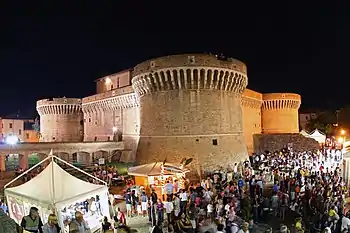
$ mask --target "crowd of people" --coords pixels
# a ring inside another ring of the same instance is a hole
[[[266,232],[273,232],[270,226],[279,227],[280,233],[291,231],[299,233],[308,232],[315,233],[322,232],[327,233],[350,232],[350,213],[347,208],[349,191],[342,178],[343,159],[341,151],[333,150],[294,152],[288,148],[277,152],[269,152],[252,156],[245,162],[233,165],[227,169],[220,169],[208,175],[197,184],[192,183],[187,180],[183,183],[185,187],[181,189],[178,180],[167,180],[161,194],[157,193],[154,189],[128,189],[125,196],[126,214],[119,207],[114,211],[110,202],[111,223],[106,216],[101,226],[104,232],[120,229],[128,231],[128,219],[137,216],[141,218],[148,218],[154,232],[162,232],[162,229],[166,229],[170,232],[233,233],[247,233],[264,222]],[[113,171],[96,169],[93,174],[103,179],[111,180]],[[56,217],[50,215],[47,225],[53,227],[57,221]],[[80,214],[76,212],[76,218],[78,225],[78,230],[83,228]],[[81,232],[76,230],[70,230],[75,225],[70,223],[67,227],[67,232]],[[24,228],[30,219],[24,219],[20,225]],[[44,230],[45,224],[39,223],[39,228]],[[30,212],[35,215],[37,209]]]
[[[234,164],[230,170],[222,169],[213,173],[196,185],[187,182],[185,189],[178,189],[177,180],[173,183],[167,182],[164,187],[163,195],[159,197],[154,190],[148,195],[143,189],[137,193],[130,191],[126,194],[126,200],[127,218],[137,215],[148,216],[150,222],[155,226],[165,226],[169,232],[207,232],[246,233],[253,227],[263,223],[275,223],[278,218],[281,225],[280,231],[294,230],[296,232],[342,232],[350,230],[350,222],[346,207],[346,199],[348,195],[347,185],[342,180],[342,168],[343,162],[341,152],[336,150],[324,150],[316,152],[307,151],[298,153],[287,149],[272,153],[268,152],[258,155],[253,155],[250,160],[240,164]]]

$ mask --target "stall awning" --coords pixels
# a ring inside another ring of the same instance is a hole
[[[146,177],[151,176],[157,176],[161,174],[161,167],[163,162],[157,162],[153,163],[150,163],[137,166],[131,167],[127,170],[129,175],[138,176],[142,176]],[[188,172],[190,170],[186,169],[181,169],[179,165],[172,164],[168,163],[167,162],[164,166],[165,170],[164,175],[172,175],[184,172]]]
[[[326,135],[322,132],[317,129],[315,129],[310,135],[310,137],[314,139],[321,144],[324,143],[325,143],[326,139]]]

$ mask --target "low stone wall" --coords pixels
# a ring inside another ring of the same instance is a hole
[[[254,140],[254,153],[262,153],[266,151],[278,151],[284,148],[288,148],[288,144],[292,145],[294,151],[299,152],[297,151],[302,151],[319,150],[320,146],[318,142],[314,139],[305,137],[298,133],[293,134],[257,134],[253,136]]]

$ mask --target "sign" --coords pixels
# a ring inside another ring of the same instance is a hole
[[[22,219],[25,215],[23,202],[21,200],[11,197],[9,197],[8,200],[8,206],[10,217],[16,221],[19,225]]]
[[[99,158],[99,162],[98,160],[99,165],[104,165],[105,163],[105,159],[103,158]]]

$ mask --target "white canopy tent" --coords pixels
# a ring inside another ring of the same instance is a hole
[[[306,130],[301,130],[300,133],[302,135],[305,137],[309,137],[308,138],[310,137],[309,131],[308,133]]]
[[[310,138],[311,138],[315,139],[318,143],[323,144],[326,142],[326,135],[317,129],[316,129],[310,134]]]
[[[87,199],[98,195],[100,199],[101,210],[104,216],[109,216],[108,197],[108,187],[105,185],[98,185],[83,181],[73,176],[61,168],[54,160],[55,159],[62,161],[72,167],[75,168],[75,167],[55,156],[51,156],[45,160],[51,160],[50,164],[40,173],[35,177],[29,181],[19,186],[10,188],[5,188],[5,195],[8,201],[10,200],[9,209],[10,217],[18,222],[19,220],[18,215],[19,209],[23,209],[21,215],[22,217],[28,214],[29,210],[28,206],[34,206],[39,207],[42,212],[51,213],[54,208],[61,224],[62,227],[63,223],[62,216],[60,216],[61,210],[69,205],[84,201]],[[76,168],[77,170],[81,171],[80,169]],[[41,163],[45,161],[44,159]]]

